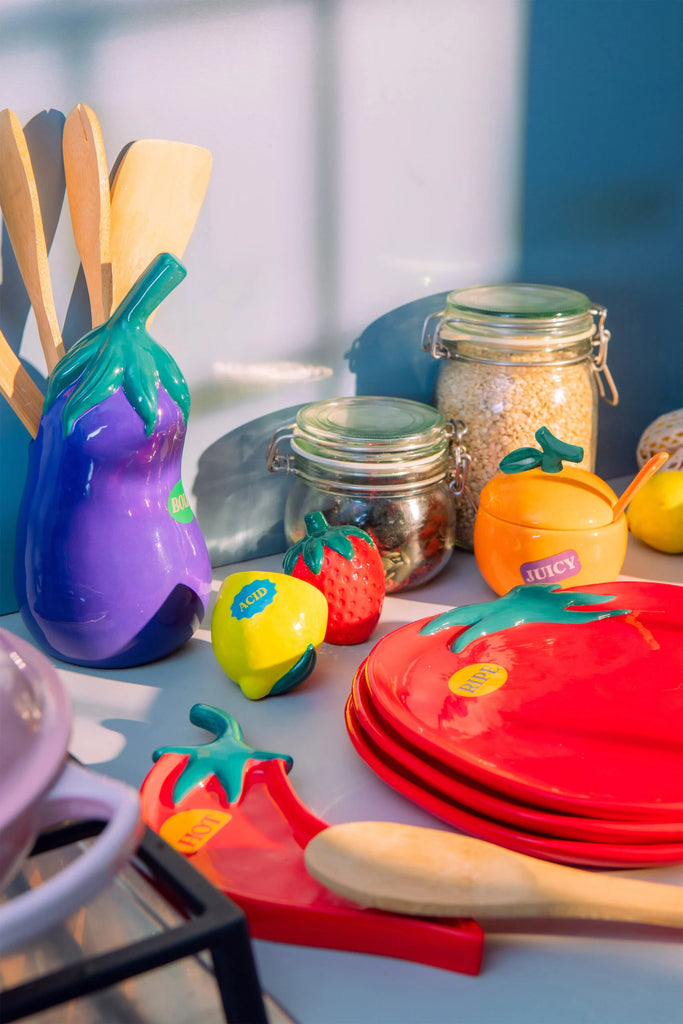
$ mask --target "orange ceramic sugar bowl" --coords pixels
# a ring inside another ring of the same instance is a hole
[[[563,461],[581,462],[583,449],[556,439],[547,428],[543,427],[534,433],[542,448],[522,448],[510,453],[500,463],[501,472],[489,481],[482,490],[474,528],[474,554],[483,577],[497,594],[502,595],[518,585],[544,583],[562,587],[614,581],[620,571],[626,554],[628,527],[623,511],[613,517],[617,496],[607,484],[594,474],[574,466],[564,466]]]

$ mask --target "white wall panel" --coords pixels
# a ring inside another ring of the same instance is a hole
[[[127,141],[143,137],[175,138],[209,147],[215,162],[205,205],[185,258],[189,277],[163,305],[152,326],[155,337],[172,351],[190,382],[193,399],[184,475],[189,493],[200,453],[221,435],[258,415],[322,396],[353,393],[355,383],[344,354],[366,324],[395,306],[455,286],[511,276],[519,256],[520,161],[524,91],[526,4],[523,0],[351,0],[140,2],[108,0],[40,3],[0,0],[0,105],[12,107],[24,124],[42,110],[69,111],[79,100],[89,103],[100,117],[110,164]],[[59,312],[65,317],[77,268],[66,205],[50,257]],[[33,321],[29,317],[20,354],[43,369]],[[246,383],[240,363],[255,364],[293,364],[266,367],[261,382]],[[233,364],[231,377],[215,378],[215,363]]]

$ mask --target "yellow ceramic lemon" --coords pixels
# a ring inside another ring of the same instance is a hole
[[[282,573],[250,571],[232,574],[225,579],[219,591],[211,621],[211,636],[213,649],[219,663],[228,676],[238,684],[248,698],[258,700],[270,694],[284,693],[294,688],[310,674],[316,662],[316,651],[325,636],[328,612],[327,600],[317,588],[306,582]]]
[[[671,470],[663,469],[653,475],[633,497],[626,513],[630,529],[634,536],[649,546],[665,553],[676,554],[683,553],[683,470]]]

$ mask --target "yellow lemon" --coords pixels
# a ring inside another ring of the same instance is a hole
[[[327,601],[321,592],[311,584],[283,573],[250,571],[232,574],[225,579],[218,594],[211,621],[211,641],[216,658],[227,675],[239,685],[247,697],[257,700],[270,694],[282,693],[292,689],[310,674],[315,664],[317,650],[325,636],[328,612]]]
[[[626,513],[630,529],[633,535],[649,546],[663,552],[673,554],[683,553],[683,470],[669,470],[663,469],[653,475],[633,497]]]

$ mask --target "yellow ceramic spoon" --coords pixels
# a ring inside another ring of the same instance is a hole
[[[641,469],[619,498],[613,507],[613,522],[623,513],[635,494],[646,482],[668,459],[670,455],[666,452],[659,452],[652,456]]]

